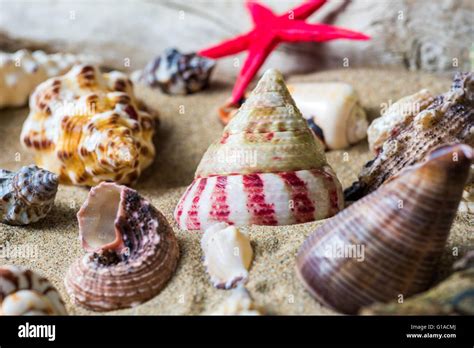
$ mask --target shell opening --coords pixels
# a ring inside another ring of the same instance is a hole
[[[92,188],[89,198],[78,213],[82,241],[84,249],[88,251],[109,250],[119,251],[124,247],[121,235],[117,229],[115,223],[122,197],[121,196],[122,191],[120,186],[104,183],[98,187]]]

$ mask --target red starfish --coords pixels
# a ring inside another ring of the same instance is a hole
[[[232,93],[231,103],[237,104],[241,101],[247,87],[266,59],[279,43],[284,42],[312,41],[321,42],[342,38],[356,40],[366,40],[370,37],[360,33],[329,25],[321,24],[310,24],[303,21],[324,4],[327,0],[310,0],[284,14],[277,16],[268,8],[254,1],[247,1],[247,7],[251,14],[255,28],[248,32],[209,48],[199,51],[200,55],[211,58],[218,58],[248,50],[248,56],[240,72]]]

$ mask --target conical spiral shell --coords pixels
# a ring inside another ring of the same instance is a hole
[[[306,222],[331,216],[341,209],[343,205],[341,186],[336,176],[326,161],[322,145],[312,134],[286,87],[281,74],[275,70],[268,70],[264,75],[253,92],[224,130],[222,137],[208,148],[197,169],[195,179],[181,198],[175,210],[175,218],[182,229],[204,229],[216,222],[224,222],[240,226],[253,224],[264,225],[282,225]]]
[[[154,120],[151,115],[139,108],[134,96],[131,81],[123,74],[116,71],[102,75],[97,68],[87,65],[78,65],[61,77],[51,79],[39,85],[30,99],[30,113],[23,126],[21,140],[25,148],[34,153],[37,164],[59,175],[60,182],[81,185],[93,186],[103,181],[112,181],[125,184],[132,184],[137,180],[142,171],[152,163],[155,151],[152,139],[154,132]]]
[[[45,278],[30,270],[15,266],[0,266],[0,315],[63,315],[67,314],[64,304],[58,292],[50,282]]]
[[[359,175],[359,180],[344,191],[346,201],[354,201],[375,190],[386,181],[400,173],[405,167],[423,161],[430,151],[441,145],[452,143],[463,143],[474,147],[474,72],[456,74],[450,91],[434,98],[433,102],[414,117],[408,117],[405,122],[397,123],[391,134],[385,141],[376,157],[365,165]]]
[[[176,237],[164,216],[134,190],[112,183],[103,183],[91,189],[88,198],[78,213],[80,236],[86,255],[73,263],[66,274],[65,284],[73,302],[93,311],[106,311],[136,306],[156,296],[164,287],[175,271],[179,256],[179,250]]]
[[[31,52],[27,50],[20,50],[14,53],[10,53],[0,52],[0,108],[21,106],[26,104],[29,96],[36,86],[49,78],[63,74],[71,68],[74,64],[100,62],[97,58],[80,55],[75,55],[62,53],[48,54],[42,51],[37,51]]]
[[[346,313],[355,313],[362,307],[377,302],[384,302],[397,299],[400,294],[405,298],[426,289],[429,285],[435,268],[442,252],[460,201],[464,184],[467,179],[473,154],[472,148],[466,145],[453,145],[439,148],[429,155],[425,163],[409,168],[399,176],[376,191],[348,207],[316,230],[304,243],[297,256],[297,271],[306,287],[316,299],[337,310]]]
[[[0,170],[0,218],[3,223],[14,225],[26,225],[37,221],[45,217],[52,208],[57,191],[58,185],[58,177],[54,174],[48,171],[41,169],[33,165],[22,167],[19,171],[13,172],[6,170]]]

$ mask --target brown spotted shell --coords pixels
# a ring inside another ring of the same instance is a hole
[[[400,175],[376,191],[353,204],[318,228],[304,243],[297,256],[297,271],[305,286],[317,300],[341,312],[354,314],[362,307],[377,302],[385,302],[398,299],[401,294],[404,298],[425,290],[430,284],[435,268],[442,253],[462,195],[463,188],[468,176],[473,154],[472,148],[466,145],[454,145],[439,148],[430,154],[426,162],[409,168]]]
[[[154,297],[162,290],[175,271],[179,256],[178,243],[173,231],[164,216],[134,190],[112,183],[103,183],[91,189],[87,199],[78,213],[80,236],[83,246],[87,253],[71,265],[66,275],[65,284],[73,302],[93,311],[105,311],[133,307]]]
[[[155,130],[154,120],[150,114],[140,109],[134,95],[131,81],[122,73],[115,71],[103,75],[95,66],[85,65],[77,65],[65,75],[47,80],[38,87],[30,98],[30,113],[22,128],[21,141],[26,149],[32,152],[38,165],[58,175],[61,183],[92,186],[104,181],[112,181],[125,184],[132,184],[137,180],[142,171],[152,163],[155,151],[152,139]]]
[[[52,284],[45,278],[30,270],[11,265],[0,266],[0,315],[66,315],[67,313],[62,300],[58,292]]]

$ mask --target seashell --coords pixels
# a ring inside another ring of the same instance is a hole
[[[401,303],[396,301],[388,303],[378,303],[361,309],[361,314],[370,315],[474,315],[474,251],[470,251],[463,259],[459,261],[458,265],[465,264],[462,268],[453,274],[433,288],[425,292],[407,299]]]
[[[462,199],[459,206],[458,211],[462,213],[470,213],[470,214],[474,213],[474,165],[471,165],[471,168],[469,178],[465,187],[463,193]]]
[[[73,263],[68,270],[65,279],[66,289],[73,302],[93,311],[106,311],[133,307],[154,297],[162,290],[175,271],[179,257],[179,250],[177,240],[165,217],[133,189],[111,183],[104,183],[92,188],[87,199],[77,214],[79,225],[80,239],[87,254]]]
[[[340,183],[326,160],[322,145],[312,134],[292,99],[279,72],[275,70],[268,70],[264,75],[253,92],[224,130],[221,138],[211,144],[198,166],[194,180],[181,198],[175,210],[175,218],[180,228],[189,230],[204,229],[216,222],[224,222],[237,226],[252,225],[286,225],[311,221],[332,216],[343,208],[343,202]]]
[[[400,294],[405,298],[427,289],[432,279],[433,272],[443,251],[461,197],[464,184],[467,178],[473,155],[473,149],[465,144],[441,147],[432,152],[425,163],[413,166],[379,189],[350,206],[321,226],[305,241],[297,256],[297,271],[305,286],[317,300],[343,313],[355,313],[362,307],[377,302],[384,302],[396,299]]]
[[[23,49],[13,53],[0,52],[0,108],[24,106],[27,103],[28,97],[39,84],[49,78],[63,74],[71,68],[74,64],[85,63],[100,63],[99,59],[95,57],[82,55],[75,55],[63,53],[48,54],[42,51],[36,51],[32,52]]]
[[[456,73],[451,91],[436,97],[428,107],[415,116],[407,119],[408,123],[403,125],[399,124],[394,132],[384,143],[377,156],[366,164],[359,175],[358,181],[344,191],[346,201],[354,201],[375,190],[386,181],[400,173],[407,166],[421,162],[430,151],[441,145],[451,143],[464,143],[474,147],[474,73]]]
[[[163,54],[157,57],[147,64],[143,71],[135,72],[131,78],[143,82],[152,87],[160,87],[163,92],[172,95],[184,95],[194,93],[205,89],[209,84],[210,76],[215,66],[215,61],[211,59],[197,55],[196,53],[184,54],[180,53],[177,49],[172,48],[166,50]]]
[[[63,302],[59,293],[51,283],[45,278],[30,270],[16,266],[10,265],[0,266],[0,315],[66,315],[67,313]]]
[[[152,139],[154,132],[154,120],[150,114],[139,109],[134,95],[131,81],[122,73],[115,71],[103,75],[96,67],[85,65],[78,65],[62,76],[45,81],[35,90],[30,100],[30,113],[23,126],[21,140],[25,148],[33,153],[38,165],[57,174],[61,183],[92,186],[103,181],[112,181],[125,184],[134,184],[142,171],[152,163],[155,151]]]
[[[211,315],[240,315],[259,316],[265,314],[263,309],[255,304],[247,290],[241,285],[231,291],[231,295],[212,312],[211,311]]]
[[[358,96],[354,88],[349,84],[338,82],[321,82],[319,83],[295,83],[288,86],[290,92],[295,102],[311,129],[324,143],[328,149],[342,149],[358,142],[366,137],[368,123],[366,114],[364,110],[360,105]]]
[[[397,134],[399,130],[411,122],[416,115],[427,108],[434,100],[434,96],[427,89],[423,89],[413,94],[402,98],[390,106],[383,112],[381,116],[373,121],[367,131],[369,146],[370,149],[376,156],[382,148],[384,142],[391,136]]]
[[[3,223],[14,225],[26,225],[37,221],[45,217],[52,208],[57,191],[58,185],[58,177],[54,174],[50,172],[33,165],[22,167],[19,171],[15,172],[4,170],[0,170],[0,218]]]
[[[225,223],[217,223],[207,228],[201,240],[201,245],[204,255],[204,264],[210,276],[213,286],[220,289],[229,289],[246,282],[253,255],[253,251],[247,234],[242,232],[234,226],[230,226]]]

